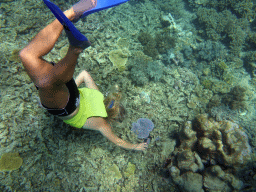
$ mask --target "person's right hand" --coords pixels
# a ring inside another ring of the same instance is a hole
[[[137,144],[135,148],[133,149],[136,150],[142,150],[142,151],[148,148],[148,144],[146,142],[144,143]]]

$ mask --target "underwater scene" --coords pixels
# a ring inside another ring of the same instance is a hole
[[[19,52],[45,27],[56,18],[42,0],[0,0],[0,109],[0,192],[7,192],[109,192],[173,192],[177,191],[192,192],[206,192],[256,191],[256,17],[256,0],[131,0],[120,5],[94,12],[74,23],[75,27],[90,40],[91,45],[80,54],[75,68],[74,79],[83,70],[88,71],[102,93],[105,97],[116,87],[120,88],[122,112],[116,121],[111,122],[112,131],[120,138],[132,144],[147,142],[148,148],[142,151],[124,149],[110,141],[98,131],[74,128],[57,117],[50,114],[41,106],[38,91],[26,71],[19,56]],[[64,30],[51,52],[42,58],[47,61],[57,63],[65,56],[69,48],[68,39]],[[79,0],[51,0],[64,12]]]

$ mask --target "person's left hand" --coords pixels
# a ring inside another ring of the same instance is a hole
[[[141,144],[137,144],[137,146],[133,149],[136,150],[142,150],[142,151],[148,148],[148,144],[146,143],[139,143]]]

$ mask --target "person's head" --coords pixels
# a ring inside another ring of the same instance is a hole
[[[124,119],[125,111],[124,107],[122,106],[121,101],[122,95],[118,85],[115,85],[111,87],[109,92],[104,100],[105,107],[108,115],[106,118],[107,121],[111,122],[116,120],[121,121]]]

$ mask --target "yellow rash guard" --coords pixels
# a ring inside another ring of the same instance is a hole
[[[89,117],[107,117],[107,113],[105,108],[104,101],[103,103],[104,98],[103,94],[97,90],[93,89],[85,88],[80,88],[79,90],[78,88],[80,95],[80,104],[78,113],[75,116],[68,120],[64,120],[64,122],[74,127],[78,128],[82,128],[86,121]]]

